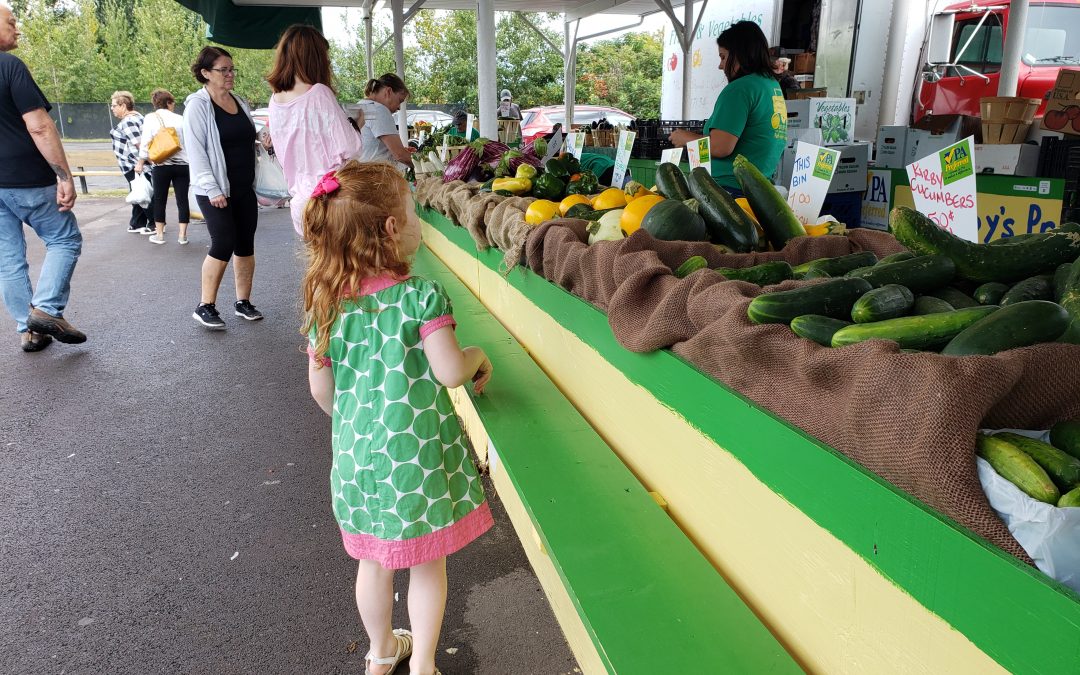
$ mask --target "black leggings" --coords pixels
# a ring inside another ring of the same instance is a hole
[[[258,205],[255,193],[250,188],[240,193],[233,193],[224,209],[211,205],[209,198],[203,195],[196,195],[197,204],[204,217],[211,240],[209,256],[227,263],[233,255],[245,257],[254,255],[254,239],[257,226],[258,212]]]
[[[180,223],[188,223],[190,219],[188,196],[188,191],[190,183],[188,164],[163,164],[154,166],[153,171],[153,189],[152,210],[155,223],[164,223],[166,218],[166,204],[171,183],[175,190],[175,195],[178,211],[178,219]]]

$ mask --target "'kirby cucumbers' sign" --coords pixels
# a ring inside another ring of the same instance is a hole
[[[625,181],[628,164],[636,135],[635,131],[621,130],[619,136],[612,181],[612,187],[622,187]]]
[[[816,223],[839,159],[840,152],[800,141],[796,145],[796,152],[788,194],[788,202],[796,216],[804,226]]]
[[[711,176],[711,144],[709,136],[705,136],[701,138],[690,142],[686,145],[691,170],[698,167],[703,167]]]
[[[969,137],[908,165],[907,171],[916,209],[931,219],[944,229],[968,241],[979,242],[979,222],[976,200],[977,189],[972,137]]]

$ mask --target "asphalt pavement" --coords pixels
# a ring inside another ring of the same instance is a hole
[[[0,673],[361,673],[367,646],[353,600],[355,565],[344,552],[329,503],[330,423],[309,397],[299,324],[300,253],[287,209],[262,210],[256,244],[257,268],[252,301],[267,315],[264,321],[248,323],[223,310],[227,331],[207,332],[190,318],[199,297],[199,268],[210,243],[203,224],[192,223],[189,246],[177,245],[175,224],[168,227],[164,246],[125,232],[129,208],[121,200],[80,197],[75,209],[85,238],[66,317],[90,337],[84,345],[54,344],[41,353],[21,353],[12,320],[0,311],[0,642]],[[449,561],[449,600],[437,663],[445,675],[564,674],[578,669],[500,502],[488,484],[497,526]],[[400,572],[394,626],[406,626],[407,573]],[[27,229],[32,278],[35,282],[44,248]],[[218,307],[229,308],[234,299],[231,270],[223,281]]]

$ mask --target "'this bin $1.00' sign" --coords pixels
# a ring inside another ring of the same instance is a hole
[[[796,216],[803,225],[813,224],[817,221],[841,152],[798,141],[788,195],[788,202]]]
[[[977,190],[972,137],[969,137],[906,166],[916,208],[944,229],[968,241],[979,242],[979,223],[976,201]]]

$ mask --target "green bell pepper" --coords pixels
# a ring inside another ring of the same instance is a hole
[[[562,199],[566,186],[564,182],[550,173],[546,173],[537,177],[533,182],[532,195],[539,199],[545,199],[554,201],[558,201]]]
[[[549,159],[545,166],[545,172],[548,174],[560,179],[566,179],[570,174],[565,163],[559,158],[556,157]]]
[[[597,177],[589,171],[582,171],[579,179],[571,182],[567,187],[567,194],[575,194],[590,195],[599,192],[599,183]]]

